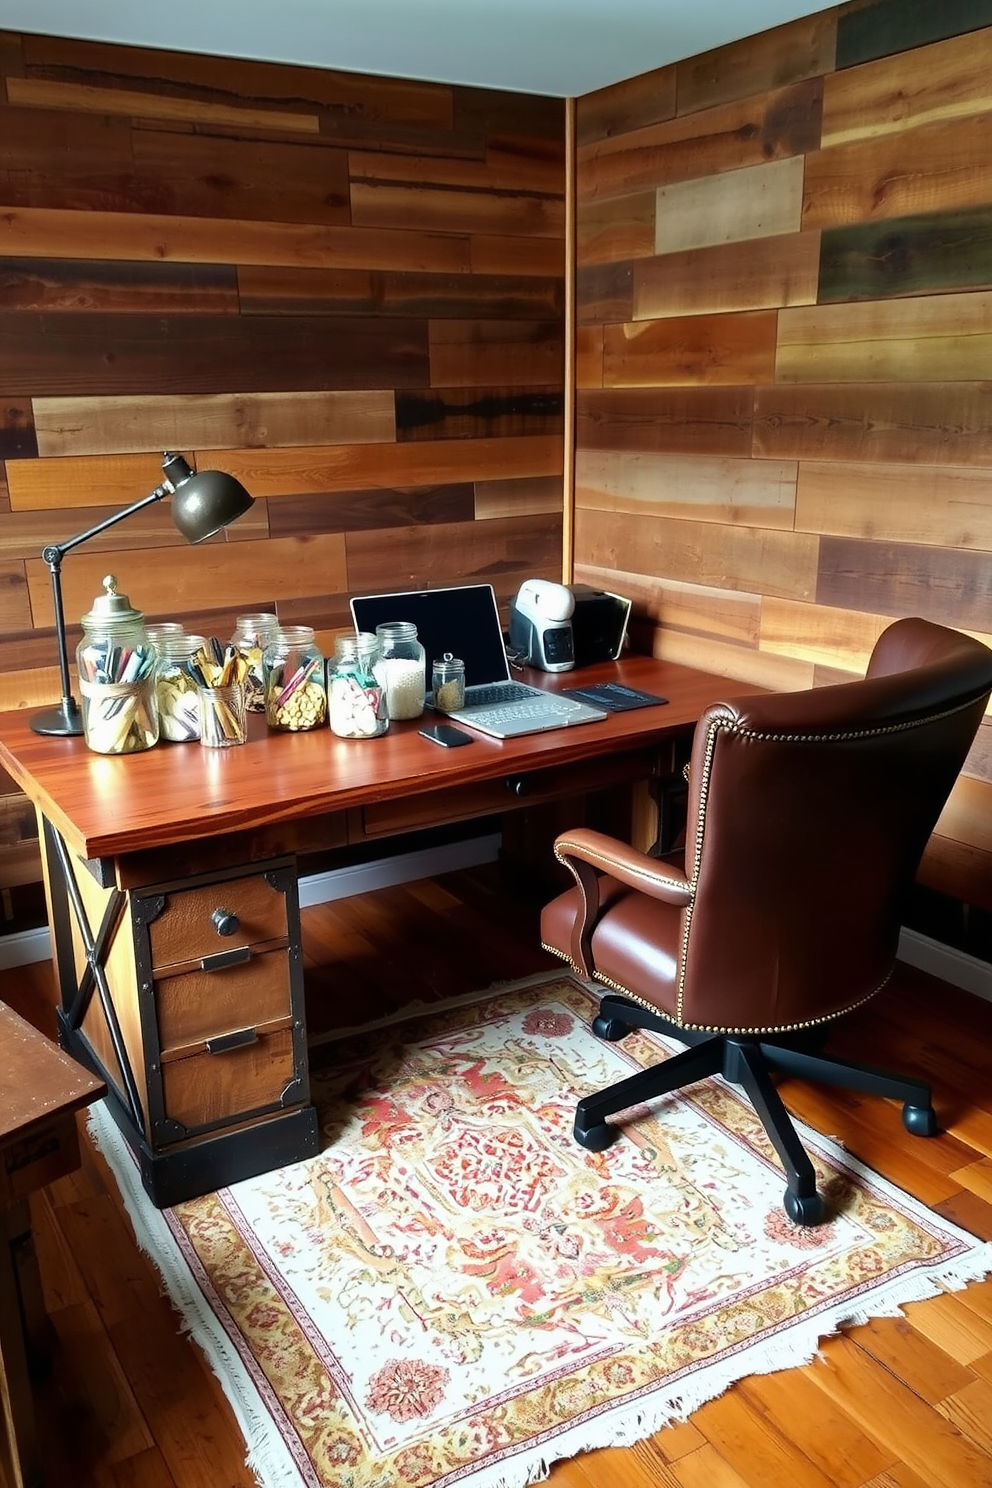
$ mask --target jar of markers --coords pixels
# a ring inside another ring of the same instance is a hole
[[[312,627],[299,625],[280,627],[263,651],[263,676],[266,720],[270,729],[281,731],[307,731],[324,725],[327,720],[327,698],[323,655],[316,643]]]
[[[83,635],[76,652],[84,736],[89,749],[102,754],[120,754],[145,750],[158,743],[159,719],[155,682],[156,650],[147,637],[143,613],[133,608],[127,596],[118,592],[116,578],[111,574],[103,580],[104,594],[96,597],[89,612],[82,617]]]
[[[166,633],[158,640],[155,680],[158,707],[161,739],[176,742],[194,741],[200,739],[200,725],[197,683],[186,663],[206,648],[204,636],[183,633],[181,626],[178,634]]]

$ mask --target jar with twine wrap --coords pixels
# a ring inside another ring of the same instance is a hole
[[[143,613],[132,607],[127,595],[118,593],[116,576],[109,575],[103,580],[104,594],[96,597],[90,611],[82,617],[83,635],[76,652],[84,736],[89,749],[102,754],[119,754],[149,749],[159,741],[159,717],[155,684],[156,650],[147,637]]]

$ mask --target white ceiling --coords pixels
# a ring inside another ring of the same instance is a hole
[[[576,96],[828,7],[809,0],[225,0],[59,0],[0,0],[0,27],[10,30],[219,55],[281,61],[377,75],[425,79],[557,96]]]

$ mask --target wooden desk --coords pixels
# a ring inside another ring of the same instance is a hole
[[[701,711],[713,700],[752,689],[668,663],[634,658],[581,671],[581,683],[614,679],[669,698],[668,705],[613,715],[602,722],[501,742],[478,736],[470,747],[446,751],[419,737],[416,723],[394,725],[380,740],[345,741],[324,730],[302,735],[273,734],[253,715],[248,745],[226,750],[167,744],[141,754],[107,758],[88,751],[83,741],[33,735],[25,712],[0,716],[0,761],[39,809],[60,1001],[60,1040],[108,1081],[110,1106],[141,1161],[144,1185],[155,1203],[164,1206],[317,1151],[318,1132],[309,1093],[297,881],[297,855],[373,841],[437,823],[467,820],[673,773],[675,742],[689,735]],[[577,675],[550,676],[532,678],[553,689],[576,684]]]
[[[43,1311],[28,1206],[28,1194],[78,1167],[80,1157],[74,1112],[103,1095],[106,1086],[6,1006],[0,1002],[0,1209],[4,1229],[0,1239],[0,1377],[3,1411],[0,1457],[9,1488],[29,1488],[42,1482],[29,1374],[29,1356],[36,1353]]]

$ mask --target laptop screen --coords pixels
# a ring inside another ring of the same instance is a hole
[[[382,623],[404,621],[414,623],[426,653],[427,686],[430,690],[433,659],[449,652],[465,661],[467,686],[473,686],[508,680],[509,670],[494,591],[491,585],[470,585],[443,589],[356,597],[351,600],[352,617],[358,630],[372,632]]]

